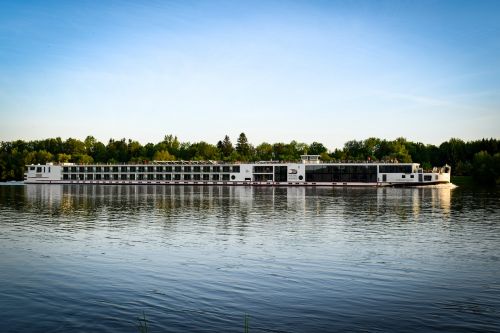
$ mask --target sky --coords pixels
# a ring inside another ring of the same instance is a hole
[[[297,141],[306,143],[321,142],[330,149],[341,148],[346,141],[371,137],[394,139],[399,137],[430,144],[438,144],[453,137],[468,140],[500,137],[500,1],[146,1],[0,1],[0,141],[44,139],[55,137],[84,139],[89,134],[106,143],[110,139],[130,138],[144,143],[161,141],[166,134],[177,135],[181,141],[215,143],[227,134],[234,141],[242,131],[253,144]]]

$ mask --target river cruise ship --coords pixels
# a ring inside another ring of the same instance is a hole
[[[277,186],[414,186],[450,183],[450,167],[446,166],[428,171],[424,171],[418,163],[392,163],[370,162],[322,163],[317,155],[302,155],[300,163],[266,162],[242,163],[226,163],[211,161],[156,161],[145,164],[82,164],[66,163],[58,164],[48,163],[44,165],[27,165],[24,182],[30,184],[146,184],[169,185],[254,185]]]

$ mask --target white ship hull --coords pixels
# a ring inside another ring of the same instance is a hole
[[[241,164],[227,164],[195,162],[160,162],[151,164],[105,164],[81,165],[68,163],[60,165],[49,164],[43,165],[28,165],[25,177],[25,183],[37,184],[144,185],[218,185],[249,186],[417,186],[450,183],[450,168],[446,166],[442,168],[436,168],[431,172],[424,172],[417,163],[276,163],[268,162]]]

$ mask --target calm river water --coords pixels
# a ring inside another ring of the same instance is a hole
[[[437,188],[305,188],[33,185],[1,185],[0,190],[0,332],[138,332],[138,317],[145,315],[150,332],[243,332],[245,315],[249,315],[249,332],[339,332],[343,331],[454,332],[498,332],[500,321],[500,193],[499,189]]]

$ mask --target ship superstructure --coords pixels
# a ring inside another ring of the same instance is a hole
[[[288,163],[268,161],[249,163],[224,163],[212,161],[156,161],[146,164],[77,164],[71,163],[36,165],[28,165],[25,174],[25,183],[74,184],[136,184],[181,185],[257,185],[280,186],[412,186],[449,183],[451,170],[449,166],[435,168],[431,171],[424,171],[418,163],[358,162],[334,163],[321,163],[318,155],[302,155],[300,163]]]

